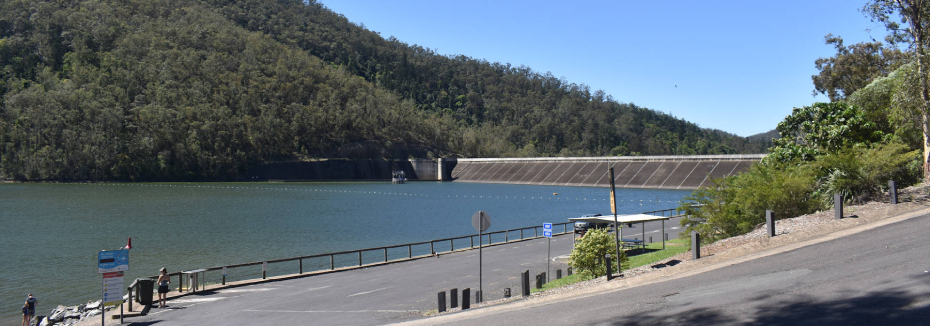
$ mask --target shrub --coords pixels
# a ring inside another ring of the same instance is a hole
[[[833,194],[837,193],[842,194],[845,201],[852,201],[860,203],[880,196],[888,181],[893,179],[904,185],[910,184],[919,180],[919,170],[913,169],[913,162],[921,160],[919,150],[909,151],[908,146],[900,143],[876,144],[870,147],[860,146],[846,149],[818,157],[812,164],[819,174],[819,186],[816,195],[823,200],[823,207],[831,207]]]
[[[811,213],[821,207],[819,202],[812,196],[816,188],[816,177],[813,168],[806,164],[780,164],[773,162],[756,164],[743,174],[715,180],[711,186],[699,189],[687,197],[679,209],[685,211],[686,216],[680,221],[686,232],[697,231],[707,241],[729,237],[749,232],[764,221],[765,210],[773,210],[781,218]]]
[[[570,256],[569,262],[576,273],[581,274],[585,278],[594,278],[606,275],[606,268],[604,258],[606,254],[611,254],[612,265],[616,265],[616,245],[615,236],[607,232],[609,229],[601,229],[589,230],[585,235],[577,241],[573,250]],[[624,251],[620,250],[620,256],[621,266],[626,270],[629,266],[629,260]]]

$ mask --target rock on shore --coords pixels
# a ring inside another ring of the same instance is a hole
[[[64,306],[60,305],[51,311],[48,316],[36,316],[32,322],[31,326],[69,326],[90,318],[98,316],[102,313],[102,306],[101,301],[92,301],[85,304],[74,306]]]

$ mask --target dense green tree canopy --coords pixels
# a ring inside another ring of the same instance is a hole
[[[158,0],[29,1],[11,0],[0,4],[0,178],[24,180],[206,180],[235,178],[249,167],[268,162],[335,157],[362,158],[395,158],[445,156],[487,157],[520,156],[709,154],[762,152],[768,143],[705,129],[666,114],[614,100],[603,92],[529,69],[460,56],[442,56],[426,48],[383,38],[312,1]]]
[[[826,94],[833,101],[838,101],[843,99],[869,84],[874,79],[887,75],[908,61],[907,54],[898,49],[885,47],[881,42],[863,42],[848,46],[844,46],[842,37],[829,34],[825,38],[826,44],[832,44],[838,53],[832,57],[816,59],[815,64],[820,73],[812,76],[815,89],[814,94]]]

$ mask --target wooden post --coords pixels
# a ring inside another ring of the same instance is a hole
[[[331,261],[331,270],[334,270],[334,255],[330,255]]]
[[[299,261],[299,274],[302,274],[303,272],[302,262],[302,258],[297,260]]]
[[[360,251],[358,251],[358,259],[359,265],[357,266],[362,266],[362,252]]]
[[[384,251],[384,261],[387,262],[388,260],[387,248],[385,246]]]
[[[408,245],[408,258],[412,258],[412,249],[411,245]]]

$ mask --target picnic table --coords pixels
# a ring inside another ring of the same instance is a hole
[[[643,240],[635,239],[621,239],[622,246],[625,248],[636,248],[638,247],[645,248],[645,244]]]

